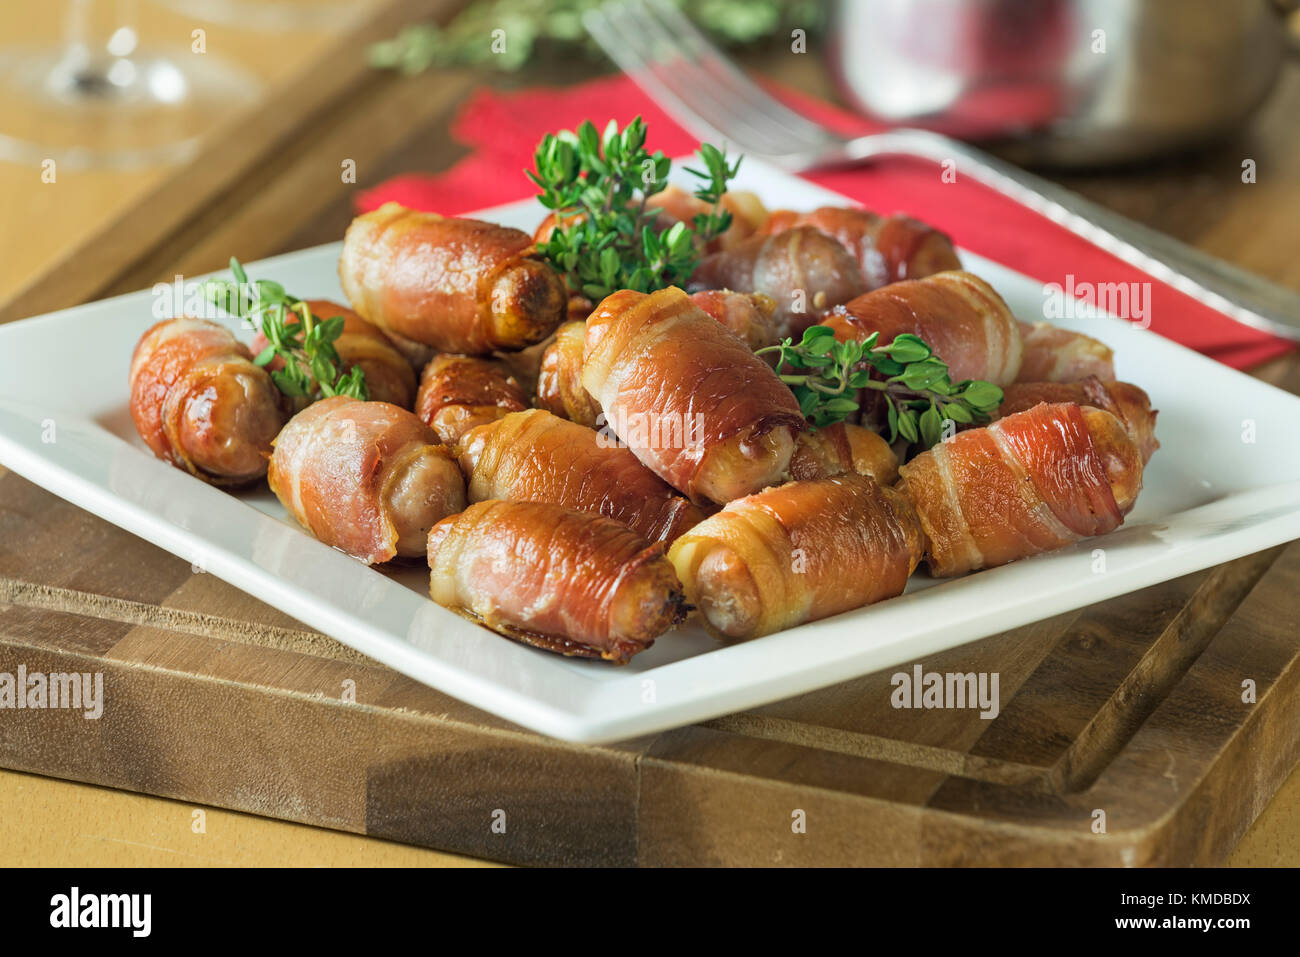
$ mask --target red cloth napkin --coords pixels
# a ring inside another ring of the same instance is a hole
[[[1235,368],[1244,369],[1290,351],[1292,343],[1248,328],[1170,287],[990,189],[971,182],[943,183],[940,167],[928,162],[899,159],[848,169],[810,173],[806,178],[883,213],[906,212],[947,232],[958,245],[1046,283],[1098,283],[1151,282],[1150,321],[1152,330]],[[362,213],[391,200],[413,208],[455,215],[520,199],[536,193],[522,171],[531,165],[533,149],[546,133],[591,119],[599,130],[611,117],[624,124],[640,113],[651,132],[648,146],[675,157],[693,153],[699,142],[675,123],[625,76],[612,76],[572,87],[503,93],[485,89],[477,91],[462,108],[452,127],[452,135],[474,151],[442,174],[404,174],[358,194],[355,207]],[[846,134],[865,133],[875,128],[860,117],[788,89],[772,87],[772,92],[804,115]]]

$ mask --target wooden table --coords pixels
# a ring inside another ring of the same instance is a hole
[[[0,475],[0,671],[19,658],[32,669],[91,662],[130,692],[126,714],[74,726],[0,720],[1,764],[0,819],[0,861],[15,863],[464,863],[413,843],[521,863],[1300,863],[1300,631],[1296,628],[1300,546],[1283,547],[926,659],[927,670],[999,671],[1003,712],[993,723],[959,712],[897,712],[888,707],[888,674],[877,674],[754,711],[604,749],[549,743],[399,676],[11,475]],[[358,54],[362,40],[439,3],[378,1],[374,20],[294,48],[298,60],[274,80],[271,102],[240,123],[241,134],[182,170],[40,194],[12,168],[0,170],[20,213],[39,223],[21,268],[0,273],[0,318],[11,319],[220,267],[232,253],[247,260],[340,238],[355,186],[339,179],[340,159],[355,159],[360,187],[408,169],[441,169],[461,153],[445,132],[456,107],[477,83],[569,82],[599,71],[597,64],[549,63],[512,78],[441,72],[405,79],[366,71]],[[1299,288],[1300,194],[1300,69],[1294,68],[1250,132],[1214,151],[1137,172],[1055,177],[1092,198],[1279,282]],[[752,65],[815,94],[834,96],[814,58],[767,52]],[[1300,392],[1300,363],[1288,357],[1257,374]],[[1233,690],[1243,666],[1259,686],[1258,702],[1245,708]],[[489,831],[490,811],[504,804],[515,824],[505,837]],[[355,706],[333,701],[344,678],[366,689]],[[1238,172],[1244,157],[1258,161],[1258,183],[1243,186]],[[1091,829],[1097,808],[1108,811],[1108,835]],[[792,812],[807,814],[808,834],[790,830]],[[32,771],[144,793],[52,780]],[[97,213],[82,224],[75,213],[89,202]]]

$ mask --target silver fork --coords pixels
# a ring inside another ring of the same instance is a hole
[[[848,139],[804,118],[772,98],[730,61],[668,0],[613,0],[583,16],[588,31],[614,62],[665,109],[696,135],[791,170],[859,163],[887,156],[913,156],[951,165],[957,175],[979,182],[1034,210],[1152,276],[1251,327],[1300,341],[1300,296],[1096,204],[1076,194],[962,142],[927,131],[904,128]]]

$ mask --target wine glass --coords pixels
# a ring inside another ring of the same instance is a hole
[[[52,161],[71,168],[131,168],[181,162],[192,155],[202,135],[227,116],[257,99],[262,84],[245,69],[206,50],[206,36],[199,30],[180,36],[168,46],[151,46],[140,41],[138,0],[66,0],[62,43],[52,47],[0,47],[0,159],[35,165]]]

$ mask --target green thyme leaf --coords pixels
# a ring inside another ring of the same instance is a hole
[[[983,411],[991,411],[1001,404],[1004,397],[1001,389],[991,383],[979,380],[973,380],[965,383],[961,391],[961,398],[963,402],[975,409]]]
[[[888,355],[894,360],[903,364],[919,362],[928,358],[933,354],[928,344],[913,334],[901,334],[893,340],[888,349]]]
[[[920,415],[919,422],[920,433],[924,444],[928,448],[938,443],[942,437],[943,421],[936,407],[932,404]]]
[[[914,410],[904,410],[898,414],[898,431],[900,436],[910,443],[914,443],[918,442],[920,438],[917,425],[916,414]]]

